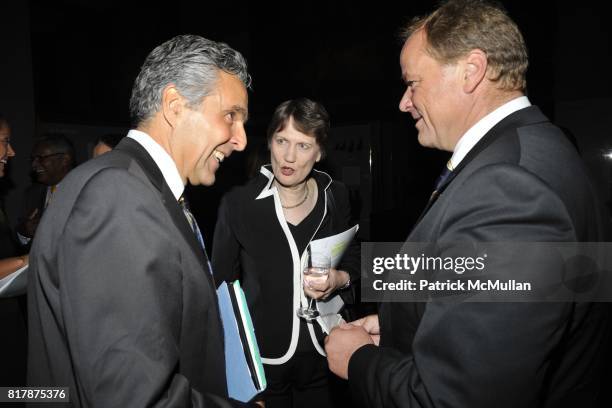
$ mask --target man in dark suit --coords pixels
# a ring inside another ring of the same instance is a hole
[[[48,135],[38,140],[33,147],[31,159],[32,171],[35,181],[25,192],[23,208],[17,227],[17,237],[22,245],[28,246],[34,236],[42,215],[64,177],[71,171],[75,164],[75,153],[73,143],[63,135]]]
[[[28,381],[31,386],[69,386],[72,407],[130,407],[198,407],[224,405],[227,398],[223,338],[215,288],[201,236],[190,214],[179,202],[186,183],[212,185],[221,162],[235,150],[240,151],[246,146],[247,90],[250,80],[243,57],[225,44],[190,35],[182,35],[172,39],[154,49],[147,57],[135,82],[130,103],[131,115],[136,126],[113,151],[87,162],[70,173],[63,181],[40,224],[32,247],[28,293],[29,341]]]
[[[406,241],[436,243],[529,242],[595,242],[604,240],[604,221],[593,187],[572,143],[525,97],[525,74],[528,63],[525,44],[518,28],[499,6],[476,0],[450,0],[428,16],[411,22],[399,60],[407,88],[398,107],[415,119],[420,144],[454,153],[423,215]],[[433,300],[427,303],[382,303],[378,314],[332,330],[326,345],[330,369],[349,381],[355,400],[372,407],[524,407],[595,406],[601,381],[601,364],[609,323],[607,304],[566,302],[474,303],[461,297]]]

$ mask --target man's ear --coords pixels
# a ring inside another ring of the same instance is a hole
[[[482,82],[485,79],[488,66],[488,62],[486,54],[482,50],[477,49],[470,51],[463,61],[463,90],[467,93],[472,93]]]
[[[165,120],[170,127],[174,128],[176,125],[179,116],[184,108],[184,98],[180,94],[176,88],[174,84],[169,84],[163,89],[162,94],[161,107],[161,111]]]

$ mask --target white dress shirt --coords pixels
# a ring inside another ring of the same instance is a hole
[[[531,104],[526,96],[522,96],[509,101],[488,114],[471,127],[459,140],[455,148],[452,156],[449,162],[451,170],[454,170],[470,151],[481,139],[486,133],[498,123],[511,114],[524,108],[531,106]]]
[[[175,163],[171,157],[157,142],[144,132],[133,129],[128,132],[127,136],[140,144],[149,154],[159,168],[165,180],[176,199],[178,200],[183,193],[185,187],[179,173]]]

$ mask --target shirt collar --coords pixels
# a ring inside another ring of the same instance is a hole
[[[531,104],[526,96],[522,96],[509,101],[488,114],[471,127],[459,140],[455,148],[452,156],[449,162],[452,170],[456,168],[469,152],[482,138],[486,133],[498,123],[511,114],[517,111],[525,108],[531,106]]]
[[[264,177],[268,179],[262,190],[256,198],[256,200],[264,198],[274,194],[277,189],[273,184],[274,179],[274,175],[272,171],[271,165],[267,164],[260,167],[260,172]],[[316,181],[320,181],[325,191],[331,184],[332,180],[331,176],[325,172],[314,169],[312,169],[312,175]]]
[[[159,168],[166,182],[176,199],[178,200],[183,193],[185,187],[179,173],[175,163],[169,154],[152,138],[144,132],[133,129],[128,132],[127,136],[139,143],[148,153]]]

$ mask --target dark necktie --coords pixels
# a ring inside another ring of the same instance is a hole
[[[445,165],[443,170],[439,176],[436,181],[435,188],[435,192],[437,192],[440,188],[450,176],[452,174],[451,165],[450,161]]]
[[[189,223],[191,228],[196,236],[197,239],[205,254],[206,252],[205,244],[203,237],[196,220],[194,216],[191,212],[188,204],[184,198],[180,196],[179,203],[183,211],[183,212]]]
[[[451,164],[450,160],[448,161],[440,175],[436,180],[435,188],[431,195],[425,208],[422,212],[418,219],[415,225],[419,223],[437,199],[439,195],[439,189],[444,186],[445,183],[452,174],[453,170],[451,168]]]
[[[439,190],[445,183],[451,175],[453,171],[451,167],[450,159],[445,166],[443,170],[439,176],[436,180],[435,188],[430,197],[429,201],[427,209],[439,195]]]
[[[213,273],[212,266],[209,259],[207,255],[204,241],[203,237],[196,220],[194,216],[191,212],[188,204],[186,200],[181,196],[179,199],[179,203],[187,220],[197,239],[203,251],[211,276]]]

